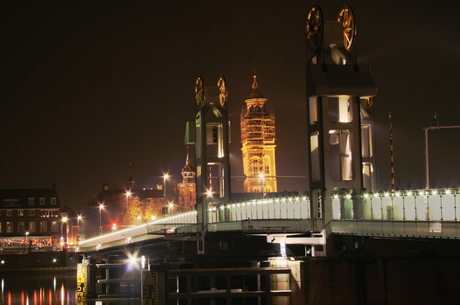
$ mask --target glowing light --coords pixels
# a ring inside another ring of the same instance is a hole
[[[351,194],[347,194],[346,197],[347,199],[351,199]]]
[[[127,269],[128,271],[132,271],[134,269],[138,269],[139,267],[138,259],[137,254],[137,252],[133,253],[134,254],[128,253],[127,256],[128,256],[127,263]]]
[[[387,191],[384,195],[385,197],[389,197],[389,193]]]
[[[334,199],[339,199],[339,198],[338,194],[334,194]]]
[[[407,196],[411,196],[412,194],[411,190],[410,192],[409,190],[407,193]]]
[[[379,193],[375,193],[374,196],[376,198],[380,197],[379,196]]]
[[[396,196],[399,197],[401,196],[400,192],[396,192]]]
[[[367,193],[365,194],[364,195],[365,198],[369,198],[369,194]]]
[[[446,190],[446,194],[448,195],[451,194],[451,190]]]
[[[212,198],[213,197],[212,194],[213,193],[212,190],[208,189],[206,193],[208,198]]]
[[[68,218],[67,217],[63,217],[62,220],[62,222],[67,222]]]

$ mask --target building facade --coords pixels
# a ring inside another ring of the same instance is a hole
[[[0,243],[2,247],[13,246],[18,246],[25,243],[42,246],[56,246],[60,244],[61,237],[65,238],[65,231],[62,231],[63,225],[60,213],[60,204],[55,185],[50,189],[0,189]]]
[[[188,211],[195,210],[196,198],[196,185],[195,178],[196,174],[195,170],[192,165],[189,155],[189,151],[187,151],[186,163],[181,172],[183,179],[182,183],[178,183],[177,186],[178,203],[177,212],[184,212]]]
[[[250,98],[245,101],[246,105],[242,110],[240,119],[241,127],[241,136],[244,173],[246,177],[244,183],[244,193],[262,192],[266,193],[273,192],[277,192],[276,167],[275,150],[276,146],[275,141],[275,114],[273,110],[269,110],[266,105],[267,99],[263,97],[258,88],[257,78],[255,74],[254,76]]]

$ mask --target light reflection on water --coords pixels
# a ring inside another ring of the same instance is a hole
[[[1,283],[1,291],[0,304],[17,305],[15,304],[28,305],[77,305],[77,279],[76,274],[54,275],[29,275],[24,273],[20,275],[0,275]]]

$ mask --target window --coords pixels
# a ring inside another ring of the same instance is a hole
[[[51,205],[56,205],[57,200],[54,196],[52,199],[51,197]]]
[[[311,165],[312,173],[312,180],[315,181],[319,181],[321,176],[320,175],[320,164],[319,143],[319,133],[318,131],[311,133],[310,138],[311,160],[310,167]]]
[[[353,133],[348,130],[330,130],[329,133],[330,155],[330,174],[332,179],[336,181],[349,181],[353,179],[353,157],[352,153],[353,141]]]
[[[34,198],[29,198],[28,201],[29,205],[34,205]]]
[[[7,210],[6,212],[6,216],[12,216],[12,210]]]
[[[54,232],[58,232],[58,223],[57,221],[53,221],[52,224],[51,231]]]
[[[18,216],[24,216],[24,211],[22,210],[18,210]]]
[[[26,231],[25,230],[24,222],[18,222],[18,233],[22,233]]]
[[[40,224],[40,232],[46,232],[47,230],[47,222],[45,221],[41,221]]]
[[[371,157],[373,156],[372,145],[372,136],[371,125],[369,124],[363,124],[361,127],[362,148],[362,157]]]
[[[45,205],[45,198],[40,198],[40,205]]]
[[[3,201],[3,205],[6,206],[18,206],[19,204],[19,199],[4,199]]]
[[[29,216],[35,216],[35,210],[29,210]]]
[[[11,222],[6,222],[7,229],[7,233],[12,233],[13,231],[13,223]]]
[[[36,222],[34,221],[30,221],[29,224],[29,231],[32,232],[36,232]]]
[[[309,100],[309,111],[310,121],[310,125],[312,125],[316,124],[318,120],[317,103],[317,98],[315,97],[310,97]]]

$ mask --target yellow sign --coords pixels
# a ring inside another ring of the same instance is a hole
[[[142,304],[145,305],[154,305],[158,304],[157,283],[157,272],[150,271],[146,270],[142,271]]]
[[[87,271],[86,264],[82,263],[77,264],[77,283],[78,289],[77,294],[78,300],[78,304],[84,304],[86,297],[87,288],[86,285]]]

